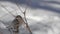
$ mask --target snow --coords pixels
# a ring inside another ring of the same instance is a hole
[[[57,3],[48,3],[50,1],[51,2],[51,1],[56,1],[56,2],[59,2],[59,0],[41,0],[41,1],[40,0],[37,0],[35,2],[38,3],[41,8],[35,8],[31,6],[27,6],[28,8],[26,13],[26,18],[27,18],[28,24],[32,32],[33,32],[33,34],[59,34],[60,33],[60,25],[59,24],[60,24],[60,12],[57,12],[60,11],[59,9],[60,9],[60,4],[57,4]],[[10,32],[8,31],[7,26],[9,26],[9,24],[11,24],[11,23],[15,17],[14,17],[10,13],[8,13],[8,11],[12,13],[14,15],[16,16],[16,15],[21,15],[23,17],[25,16],[21,13],[21,11],[18,9],[18,7],[16,6],[17,5],[11,2],[8,2],[8,1],[0,1],[0,3],[5,6],[5,8],[7,8],[9,10],[7,11],[6,9],[5,9],[0,5],[0,19],[1,21],[0,21],[0,31],[3,32],[3,34],[10,34]],[[19,28],[20,32],[19,32],[20,34],[29,34],[28,30],[26,30],[26,28],[23,27],[20,27],[20,29]],[[25,4],[19,5],[20,7],[24,12],[26,5]],[[41,1],[43,1],[41,2]],[[48,1],[46,2],[46,1]],[[55,10],[57,10],[55,11]],[[7,14],[5,15],[5,14]],[[4,16],[2,17],[2,16]],[[34,0],[33,0],[34,1]],[[39,2],[40,1],[40,2]],[[34,3],[34,2],[33,2]],[[40,4],[39,3],[40,3]],[[17,11],[18,11],[18,12]],[[17,13],[16,13],[17,12]],[[18,14],[17,13],[18,13]],[[3,21],[3,22],[2,22]]]

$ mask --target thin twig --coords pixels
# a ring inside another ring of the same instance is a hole
[[[20,9],[22,13],[23,13],[25,21],[24,24],[25,24],[27,29],[29,30],[30,34],[32,34],[32,33],[28,25],[26,17],[26,11],[28,7],[25,8],[24,13],[19,6],[17,4],[16,2],[16,4],[19,9],[19,11]]]
[[[24,12],[24,16],[26,27],[29,31],[30,33],[31,34],[32,34],[32,30],[31,32],[29,25],[28,27],[28,23],[26,17],[26,13],[27,7]]]
[[[17,3],[16,4],[19,10],[23,13],[23,9],[22,11],[21,9]]]
[[[4,18],[3,17],[8,15],[9,14],[4,14],[4,15],[0,17],[0,18]]]
[[[1,5],[3,4],[0,4],[4,9],[8,11],[8,13],[9,13],[13,16],[15,17],[15,15],[14,15],[6,8],[4,7],[6,6]]]

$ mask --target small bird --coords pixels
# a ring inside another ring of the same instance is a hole
[[[19,32],[19,26],[23,25],[21,24],[27,25],[25,27],[27,28],[30,33],[31,34],[32,34],[32,33],[27,23],[24,22],[23,18],[19,15],[17,15],[11,24],[11,28],[9,29],[12,29],[14,34],[18,34]]]

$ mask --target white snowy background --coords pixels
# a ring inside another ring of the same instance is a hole
[[[60,0],[31,0],[32,2],[31,2],[31,5],[29,5],[23,2],[26,2],[26,0],[20,0],[21,4],[19,4],[21,9],[24,11],[25,8],[27,5],[28,9],[27,9],[26,18],[27,18],[28,24],[30,28],[33,33],[33,34],[60,34]],[[9,26],[9,24],[13,21],[14,17],[10,13],[7,12],[10,11],[12,14],[17,15],[17,13],[18,13],[18,15],[21,15],[23,17],[23,15],[20,10],[18,9],[18,7],[16,6],[15,2],[13,2],[13,0],[2,0],[0,1],[0,32],[2,32],[3,34],[11,34],[6,27]],[[19,31],[20,30],[20,34],[29,34],[28,30],[26,30],[26,28],[23,27],[20,27]],[[1,4],[5,6],[5,8],[7,8],[8,9],[8,11],[1,6]],[[18,12],[17,11],[18,11]],[[17,13],[16,12],[17,12]]]

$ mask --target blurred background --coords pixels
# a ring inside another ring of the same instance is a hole
[[[14,20],[14,17],[9,12],[11,12],[12,14],[16,16],[16,15],[21,15],[22,17],[24,17],[22,12],[21,12],[21,10],[24,11],[26,8],[27,7],[27,10],[26,10],[27,12],[26,12],[26,18],[27,18],[28,24],[32,32],[33,32],[33,34],[60,34],[60,0],[0,0],[0,31],[2,34],[12,34],[8,31],[8,28],[5,28],[8,27],[12,22]],[[29,34],[28,30],[26,30],[26,28],[23,27],[20,27],[19,31],[20,31],[19,34]],[[16,3],[19,5],[19,8],[17,7]],[[21,8],[21,10],[18,9]],[[8,9],[8,11],[6,9]],[[2,6],[2,5],[4,5]],[[3,7],[3,6],[5,6]],[[4,8],[4,7],[6,7]],[[5,9],[5,8],[7,8]],[[17,11],[19,11],[17,12]]]

